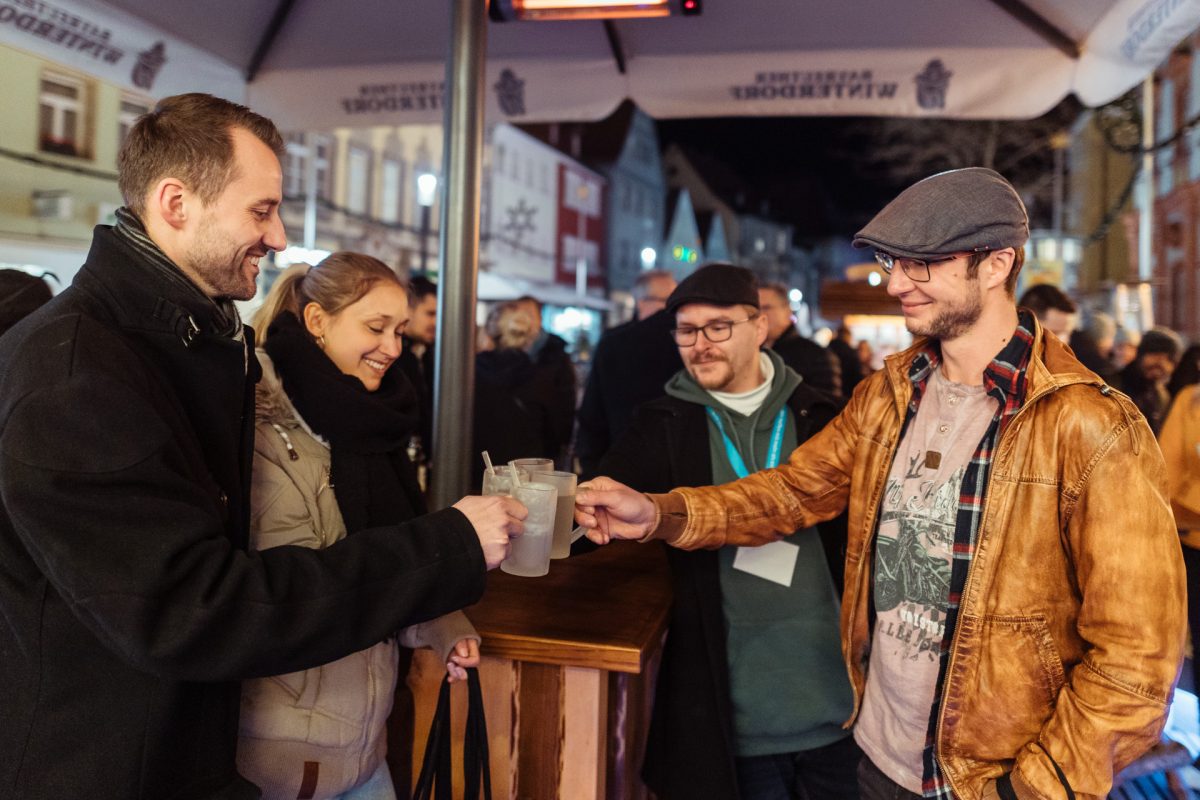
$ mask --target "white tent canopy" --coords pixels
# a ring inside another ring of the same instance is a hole
[[[88,38],[63,26],[57,6],[120,14],[133,21],[133,35],[117,62],[135,85],[159,96],[177,85],[178,69],[194,64],[192,89],[232,96],[223,74],[245,76],[236,94],[287,130],[447,121],[441,247],[445,263],[439,293],[439,335],[434,446],[439,457],[432,490],[434,508],[452,503],[468,485],[473,373],[474,298],[477,290],[479,188],[483,122],[599,119],[629,97],[654,117],[849,115],[1009,118],[1037,117],[1072,92],[1090,106],[1114,99],[1143,79],[1200,21],[1200,0],[711,0],[702,16],[618,21],[490,23],[484,28],[485,0],[40,0],[34,13],[0,1],[0,41],[20,40],[36,47],[75,48]],[[149,86],[161,72],[163,85]]]
[[[1087,105],[1104,104],[1136,84],[1200,23],[1200,0],[841,0],[835,3],[792,0],[709,0],[702,16],[613,21],[490,23],[488,33],[488,117],[494,121],[580,120],[602,118],[627,96],[654,117],[773,115],[860,115],[1020,118],[1041,115],[1072,91]],[[248,102],[289,129],[440,121],[450,18],[445,0],[283,0],[277,3],[229,0],[107,0],[113,5],[190,43],[249,76]]]

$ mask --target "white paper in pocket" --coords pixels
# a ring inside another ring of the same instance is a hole
[[[799,549],[797,545],[786,541],[778,541],[756,547],[739,547],[733,563],[733,568],[786,587],[791,585]]]

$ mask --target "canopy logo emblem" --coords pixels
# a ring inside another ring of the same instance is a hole
[[[946,97],[952,72],[946,69],[941,59],[935,59],[928,62],[923,71],[914,76],[917,87],[917,101],[919,106],[924,109],[944,109]]]
[[[500,78],[494,87],[501,110],[508,116],[519,116],[526,114],[525,103],[525,80],[521,79],[510,69],[505,68],[501,73]]]
[[[158,41],[150,49],[140,52],[133,68],[131,78],[134,85],[145,90],[150,90],[159,72],[166,62],[165,46],[162,41]]]

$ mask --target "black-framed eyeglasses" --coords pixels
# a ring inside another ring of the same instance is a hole
[[[720,320],[714,321],[702,326],[682,326],[671,329],[670,333],[676,344],[681,347],[694,346],[701,331],[709,342],[717,343],[729,340],[732,336],[734,326],[756,319],[760,314],[756,313],[744,319],[735,321]]]
[[[896,265],[899,265],[904,274],[914,282],[928,282],[930,278],[930,265],[951,261],[964,255],[969,255],[973,253],[959,253],[931,259],[920,259],[896,256],[883,250],[875,250],[875,259],[885,273],[890,275]]]

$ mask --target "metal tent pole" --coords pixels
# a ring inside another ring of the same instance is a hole
[[[480,222],[479,218],[483,136],[487,9],[485,0],[452,0],[450,58],[447,64],[443,163],[444,187],[441,197],[440,251],[442,256],[439,280],[434,401],[433,452],[434,458],[430,502],[432,509],[445,508],[465,494],[469,486],[470,466],[478,455],[471,453],[474,385],[474,341]]]

